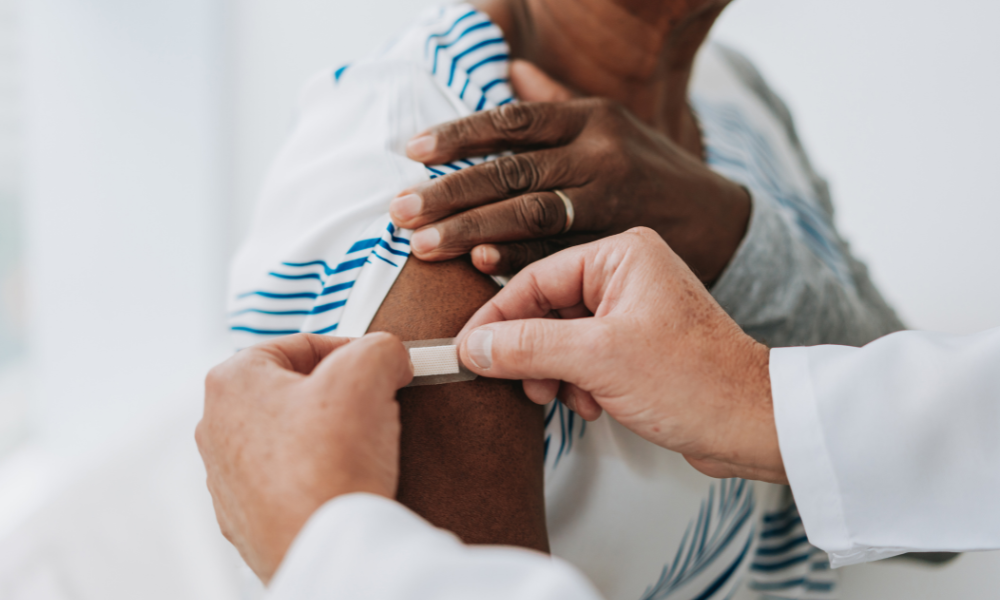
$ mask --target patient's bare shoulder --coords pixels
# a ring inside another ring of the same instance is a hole
[[[398,500],[434,524],[453,531],[468,543],[510,544],[548,551],[543,492],[543,412],[524,396],[520,383],[480,378],[474,381],[403,389],[399,394],[402,421],[401,472]],[[368,331],[390,331],[404,340],[455,337],[474,312],[499,290],[495,283],[474,269],[466,258],[440,263],[426,263],[410,257],[374,319]]]

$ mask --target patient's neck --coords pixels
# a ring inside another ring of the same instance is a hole
[[[669,136],[694,154],[701,156],[700,134],[688,104],[688,88],[694,57],[726,2],[699,3],[705,7],[692,10],[684,0],[474,0],[474,4],[489,15],[506,34],[513,56],[531,61],[562,83],[584,95],[607,97],[622,103],[640,118]]]

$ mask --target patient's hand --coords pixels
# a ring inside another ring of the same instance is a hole
[[[400,424],[395,392],[413,378],[408,354],[395,337],[377,333],[349,343],[346,339],[300,334],[246,349],[211,371],[206,381],[205,413],[196,430],[196,439],[207,470],[207,481],[221,530],[265,584],[270,580],[298,532],[319,506],[339,495],[361,491],[394,498],[398,480]]]
[[[706,284],[717,279],[734,254],[746,231],[751,206],[749,194],[741,187],[709,169],[700,158],[612,101],[598,98],[571,98],[536,68],[522,61],[512,64],[511,77],[522,99],[545,100],[507,105],[433,128],[409,142],[409,158],[428,164],[442,164],[467,157],[511,151],[518,153],[454,172],[401,193],[391,206],[392,219],[401,227],[418,229],[411,240],[414,254],[424,260],[446,260],[471,251],[475,267],[487,274],[513,274],[534,261],[564,248],[643,226],[656,230]],[[575,219],[569,232],[563,236],[568,211],[553,189],[562,189],[574,205]],[[529,78],[534,96],[526,95],[524,80]]]

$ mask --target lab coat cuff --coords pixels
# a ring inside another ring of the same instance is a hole
[[[813,385],[807,348],[771,349],[770,358],[770,373],[775,420],[783,463],[809,542],[829,554],[832,566],[844,566],[843,553],[851,554],[851,539],[849,535],[838,482],[827,446],[820,417],[818,402]]]

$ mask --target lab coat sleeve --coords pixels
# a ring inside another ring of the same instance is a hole
[[[391,600],[409,598],[425,600],[449,599],[598,600],[598,593],[582,575],[563,561],[536,552],[508,547],[467,546],[450,533],[434,527],[398,503],[370,494],[351,494],[331,500],[316,512],[297,537],[271,584],[266,597],[270,600],[305,600],[339,598]]]
[[[1000,549],[1000,511],[996,510],[1000,492],[1000,332],[1000,328],[969,336],[908,332],[895,333],[861,348],[826,346],[772,350],[770,371],[779,443],[788,478],[810,542],[829,553],[833,567],[875,560],[911,551],[966,551]]]

